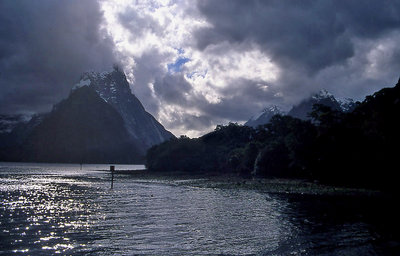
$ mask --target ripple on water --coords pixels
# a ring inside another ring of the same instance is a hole
[[[73,254],[122,255],[140,254],[167,255],[286,255],[290,254],[305,255],[314,255],[349,254],[355,251],[364,255],[375,255],[374,235],[371,231],[370,224],[355,218],[335,218],[321,202],[312,198],[304,199],[267,195],[253,191],[221,189],[206,189],[147,182],[139,182],[118,176],[113,190],[109,189],[108,174],[82,170],[78,176],[76,169],[61,167],[43,168],[39,167],[13,170],[10,166],[6,172],[0,172],[0,251],[5,253],[51,255],[55,253]]]

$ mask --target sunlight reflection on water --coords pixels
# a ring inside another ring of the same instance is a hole
[[[308,255],[307,251],[315,250],[315,242],[320,239],[319,243],[323,248],[316,248],[322,254],[329,255],[330,250],[340,241],[343,247],[355,247],[366,252],[371,251],[370,241],[373,239],[366,224],[357,221],[331,224],[326,227],[313,217],[314,213],[299,211],[300,207],[286,198],[258,193],[254,191],[198,188],[153,182],[135,181],[117,174],[114,189],[110,190],[109,173],[92,171],[99,166],[85,166],[81,171],[79,165],[28,165],[6,166],[0,166],[0,253],[52,255],[56,253],[80,255],[130,255],[134,254],[171,255],[282,255],[293,254]],[[135,166],[138,170],[144,166]],[[344,252],[352,252],[348,248]]]

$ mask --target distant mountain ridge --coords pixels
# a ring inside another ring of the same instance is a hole
[[[73,88],[68,98],[55,105],[50,113],[35,116],[28,122],[19,124],[6,136],[1,137],[0,152],[0,160],[7,161],[65,162],[86,163],[143,163],[143,157],[147,149],[152,146],[175,136],[168,131],[150,114],[146,111],[140,102],[131,92],[124,73],[115,67],[112,71],[100,73],[90,72],[84,74],[81,79]]]
[[[347,98],[343,99],[337,100],[340,105],[342,111],[346,113],[353,111],[356,108],[357,104],[353,99],[349,98]]]
[[[0,134],[5,133],[9,133],[18,125],[22,123],[28,123],[31,118],[32,117],[28,115],[17,114],[13,115],[0,115]]]
[[[273,116],[277,114],[282,115],[287,115],[298,118],[304,120],[309,120],[310,118],[309,114],[312,112],[314,104],[319,104],[327,106],[334,110],[345,112],[351,112],[356,106],[354,100],[348,98],[343,100],[337,100],[332,94],[327,91],[323,89],[309,97],[300,102],[299,104],[295,105],[286,113],[278,107],[274,105],[268,107],[261,112],[261,113],[250,118],[244,125],[255,127],[268,123]]]
[[[284,111],[279,108],[279,107],[275,105],[272,105],[264,109],[259,113],[250,118],[244,125],[254,127],[254,128],[260,125],[262,125],[268,123],[273,116],[278,114],[283,115],[284,113]]]
[[[342,111],[341,105],[340,104],[332,94],[325,90],[321,90],[321,91],[302,101],[298,104],[292,107],[290,111],[287,114],[287,115],[298,118],[304,120],[309,120],[310,118],[309,114],[312,112],[314,104],[319,104],[327,106],[334,110],[341,111]]]
[[[150,172],[179,173],[186,175],[220,175],[224,178],[236,175],[246,178],[259,179],[302,179],[336,187],[360,188],[365,191],[375,191],[384,197],[397,198],[398,192],[398,162],[400,139],[400,123],[398,118],[400,114],[400,78],[395,87],[384,88],[367,97],[356,105],[353,111],[346,113],[335,111],[326,107],[317,107],[313,115],[313,122],[306,121],[286,115],[273,118],[263,129],[255,129],[235,123],[217,126],[215,130],[198,138],[192,139],[185,137],[165,142],[150,149],[147,154],[146,166]],[[329,94],[313,99],[318,100],[332,98]],[[351,192],[347,195],[358,195]]]

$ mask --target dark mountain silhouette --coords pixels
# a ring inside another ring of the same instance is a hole
[[[292,108],[288,113],[288,115],[297,118],[304,120],[310,120],[311,118],[309,114],[311,113],[315,104],[320,104],[332,108],[330,109],[341,111],[342,109],[340,103],[336,100],[334,96],[325,90],[321,90],[320,92],[304,100],[297,105],[293,106]]]
[[[53,110],[43,118],[41,122],[33,128],[22,144],[18,146],[13,157],[17,160],[47,162],[73,162],[77,163],[82,162],[88,163],[105,162],[139,162],[143,154],[143,149],[139,149],[130,138],[121,117],[112,107],[102,100],[92,88],[88,87],[82,87],[72,92],[69,98],[54,106]]]
[[[310,97],[305,99],[298,104],[292,107],[290,111],[287,114],[278,107],[274,105],[266,108],[258,114],[250,118],[244,125],[249,126],[255,128],[260,125],[263,125],[269,123],[272,117],[277,114],[282,115],[286,114],[290,116],[304,120],[310,120],[311,118],[310,114],[313,110],[314,104],[320,104],[328,107],[334,110],[345,112],[345,113],[350,112],[357,106],[356,102],[349,98],[342,100],[338,100],[331,94],[327,90],[322,90],[316,94],[315,94]]]
[[[20,121],[14,125],[12,130],[9,132],[0,133],[0,151],[2,148],[8,150],[16,145],[18,145],[22,144],[36,126],[42,122],[45,115],[43,114],[38,114],[33,116],[32,116],[29,121]]]
[[[124,121],[124,125],[130,135],[137,143],[141,147],[146,150],[153,145],[158,144],[175,136],[168,131],[150,114],[146,112],[140,101],[132,94],[124,72],[115,66],[113,71],[100,73],[90,72],[83,75],[80,84],[87,84],[91,87],[94,88],[101,98],[110,105],[120,114]]]
[[[16,126],[22,123],[27,123],[31,118],[32,117],[28,115],[17,114],[13,115],[0,115],[0,134],[10,133]]]
[[[12,131],[0,137],[0,161],[20,161],[94,163],[142,163],[147,149],[151,146],[162,142],[174,136],[155,120],[152,115],[146,112],[139,100],[131,93],[129,85],[123,72],[117,68],[110,72],[96,73],[95,72],[85,73],[79,83],[74,86],[68,98],[55,105],[50,113],[33,116],[31,121],[17,124]]]

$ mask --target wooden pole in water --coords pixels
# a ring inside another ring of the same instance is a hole
[[[111,189],[113,189],[113,184],[114,176],[115,166],[111,165],[110,167],[111,175]]]

